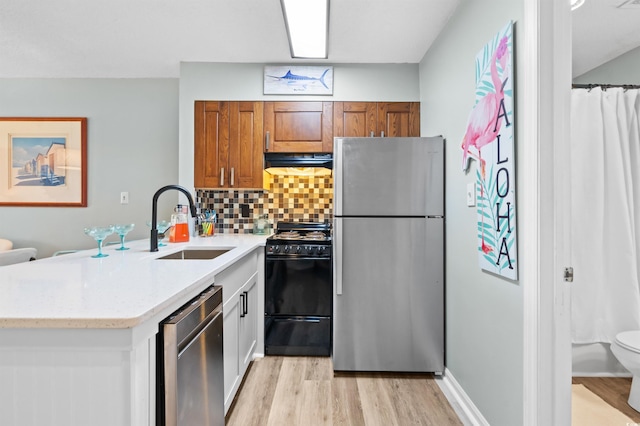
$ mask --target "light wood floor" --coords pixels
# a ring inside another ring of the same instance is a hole
[[[434,425],[441,426],[462,424],[431,375],[418,374],[362,373],[334,373],[330,357],[283,357],[270,356],[254,361],[226,418],[226,424],[230,426],[271,425],[275,426],[356,425]]]
[[[592,392],[597,395],[606,402],[626,415],[635,422],[640,422],[640,413],[636,411],[628,405],[627,400],[629,395],[631,383],[631,378],[590,377],[573,377],[572,383],[577,384],[582,384]]]

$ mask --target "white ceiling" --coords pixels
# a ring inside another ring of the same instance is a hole
[[[296,63],[290,56],[279,0],[0,0],[0,78],[149,77],[179,77],[179,62],[225,62]],[[459,0],[331,0],[330,21],[329,59],[320,61],[305,61],[300,63],[418,63],[457,7]],[[640,6],[633,9],[619,9],[615,7],[626,0],[588,0],[583,7],[574,12],[574,75],[578,75],[640,45]]]
[[[583,6],[572,12],[573,44],[573,77],[578,76],[597,67],[618,56],[640,46],[640,0],[586,0]]]

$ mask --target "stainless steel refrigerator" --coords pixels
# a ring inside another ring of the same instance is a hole
[[[427,138],[334,138],[334,219],[333,238],[334,284],[333,364],[336,371],[444,372],[444,140],[440,137]]]

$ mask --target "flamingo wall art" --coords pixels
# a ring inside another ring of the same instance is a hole
[[[468,171],[470,160],[474,158],[478,162],[476,172],[478,254],[481,268],[513,280],[517,279],[516,198],[515,189],[514,115],[513,90],[514,85],[513,68],[513,25],[510,21],[478,54],[475,61],[476,87],[475,95],[476,101],[469,117],[465,134],[462,143],[462,169]]]

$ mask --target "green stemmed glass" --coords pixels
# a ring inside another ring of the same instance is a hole
[[[164,233],[172,226],[170,221],[162,220],[157,222],[156,227],[157,225],[158,235],[158,247],[166,246],[166,244],[162,243],[162,239],[164,238]],[[146,221],[147,226],[151,227],[151,221]]]
[[[135,225],[136,224],[118,224],[114,226],[114,232],[118,234],[120,238],[121,246],[115,250],[123,251],[121,250],[129,250],[129,248],[125,247],[124,244],[125,237],[130,231],[134,229]]]
[[[98,254],[90,257],[94,258],[101,258],[109,256],[102,253],[102,244],[105,238],[115,232],[113,224],[108,226],[101,226],[84,228],[84,233],[89,236],[90,236],[96,240],[98,244]]]

